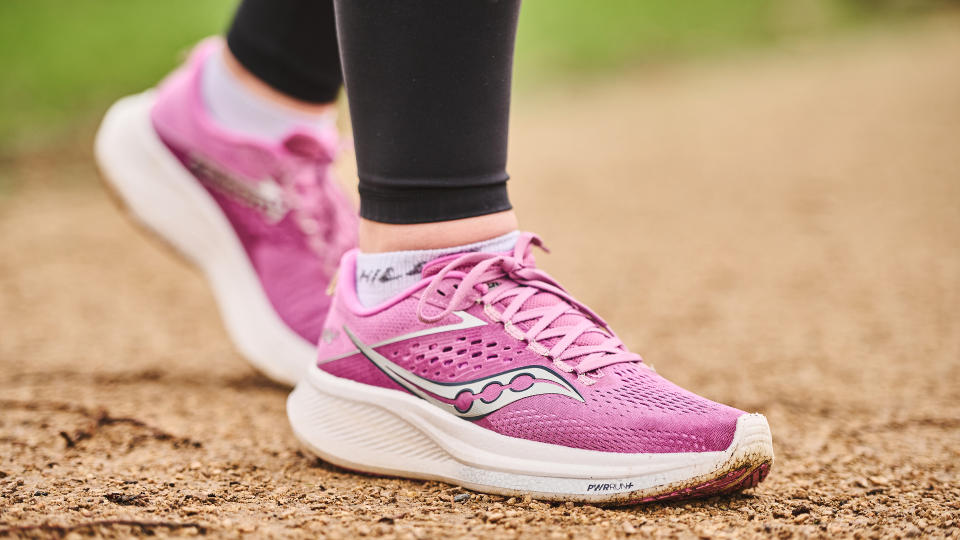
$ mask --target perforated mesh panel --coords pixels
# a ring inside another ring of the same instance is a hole
[[[381,348],[381,352],[394,362],[420,376],[438,381],[471,380],[481,372],[500,371],[510,369],[516,365],[518,353],[515,341],[505,336],[501,336],[508,339],[484,338],[484,332],[475,331],[459,335],[445,334],[417,339]]]
[[[670,383],[649,370],[635,365],[620,364],[607,368],[608,376],[617,378],[619,383],[612,387],[600,388],[593,392],[595,409],[610,412],[616,411],[621,413],[625,411],[632,415],[636,415],[636,408],[641,407],[652,411],[682,415],[706,415],[715,414],[722,406],[705,399]]]

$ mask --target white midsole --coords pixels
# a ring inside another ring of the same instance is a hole
[[[315,359],[315,345],[299,336],[282,321],[267,297],[241,243],[223,212],[210,195],[159,139],[150,120],[150,110],[154,101],[153,91],[148,91],[119,100],[108,111],[97,133],[95,144],[95,155],[105,180],[124,202],[133,217],[170,244],[201,269],[211,285],[228,333],[243,356],[267,376],[276,381],[292,385],[302,378],[307,368]]]
[[[528,493],[549,498],[606,501],[634,493],[649,493],[694,479],[721,473],[738,465],[772,461],[773,453],[770,431],[766,419],[758,413],[739,417],[733,441],[726,450],[711,452],[629,454],[584,450],[505,436],[454,416],[414,396],[401,392],[360,383],[331,375],[314,366],[288,399],[288,414],[295,434],[318,455],[338,465],[363,471],[446,481],[485,491],[501,493]]]

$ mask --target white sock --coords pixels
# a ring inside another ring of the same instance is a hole
[[[356,261],[356,279],[358,299],[363,306],[370,307],[381,303],[395,296],[405,289],[420,281],[422,268],[427,263],[441,256],[464,252],[484,252],[495,253],[513,250],[519,236],[519,230],[492,239],[467,245],[439,249],[377,253],[358,253]]]
[[[224,58],[225,50],[209,56],[203,68],[201,86],[202,96],[208,112],[220,126],[230,131],[237,132],[261,139],[277,140],[286,135],[295,128],[306,128],[310,130],[320,130],[332,126],[336,120],[335,110],[321,114],[312,114],[299,111],[273,102],[247,88],[230,70]]]

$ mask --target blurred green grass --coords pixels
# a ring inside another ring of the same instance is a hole
[[[1,0],[0,13],[0,154],[44,144],[68,133],[71,127],[92,123],[114,98],[149,87],[180,61],[182,51],[203,36],[222,31],[228,23],[237,0]],[[829,32],[928,10],[950,3],[946,0],[608,0],[593,2],[580,0],[526,0],[522,11],[518,48],[518,84],[525,89],[567,75],[616,69],[643,62],[700,57],[740,48],[769,45],[783,39]]]

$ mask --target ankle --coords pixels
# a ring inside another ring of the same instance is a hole
[[[207,112],[216,124],[227,131],[248,136],[260,140],[278,140],[297,130],[318,134],[336,128],[336,111],[332,104],[305,103],[284,95],[271,88],[243,68],[227,49],[223,48],[205,60],[201,76],[201,95]]]
[[[261,98],[279,107],[287,109],[292,113],[322,116],[335,111],[335,102],[323,103],[307,102],[290,96],[275,89],[261,80],[242,65],[227,47],[223,47],[221,53],[224,64],[229,71],[247,90]]]
[[[359,245],[362,252],[367,253],[439,249],[476,243],[498,237],[519,229],[517,218],[513,209],[503,212],[456,220],[431,223],[403,224],[390,224],[361,219],[359,230]]]

